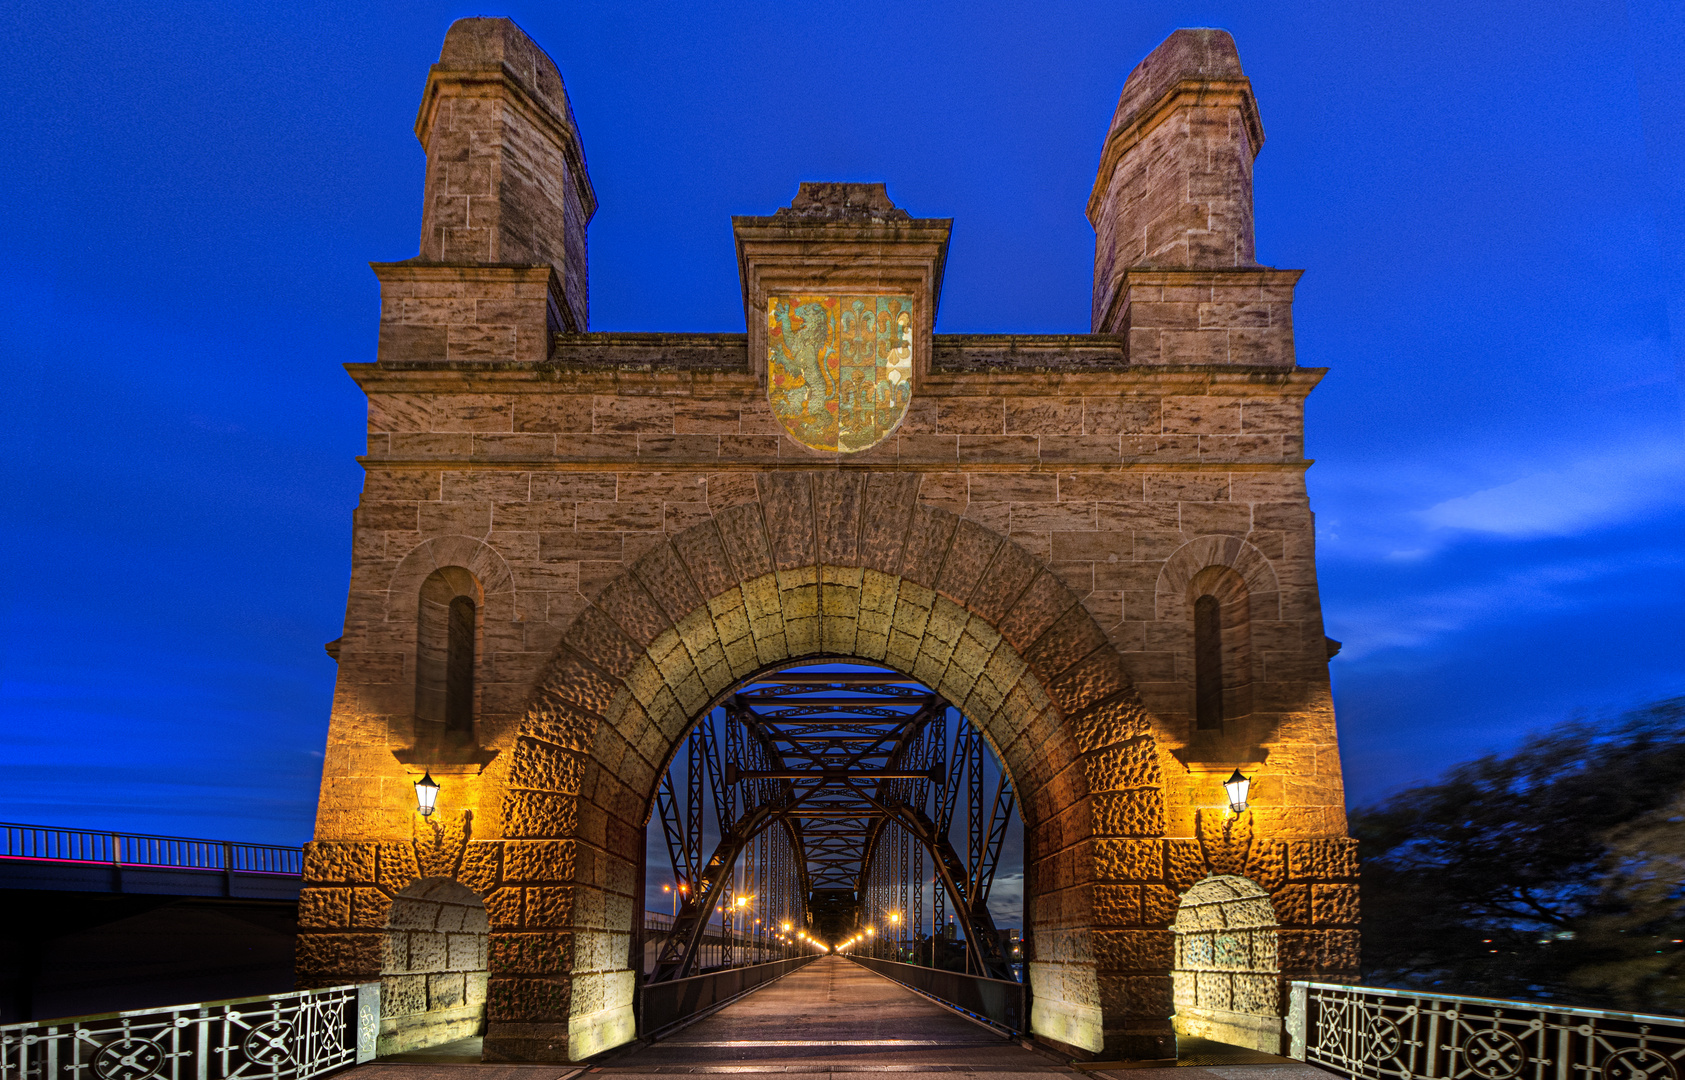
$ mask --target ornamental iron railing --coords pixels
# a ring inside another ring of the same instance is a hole
[[[0,1026],[0,1080],[303,1080],[374,1058],[379,1025],[379,984],[365,984],[250,998]]]
[[[301,876],[303,848],[282,846],[92,830],[80,830],[7,823],[0,823],[0,858],[233,872]]]
[[[1681,1059],[1685,1057],[1685,1019],[1680,1018],[1553,1006],[1546,1004],[1295,981],[1291,985],[1287,1026],[1291,1057],[1361,1080],[1681,1080]]]

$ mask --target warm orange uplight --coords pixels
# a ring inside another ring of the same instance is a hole
[[[874,928],[868,927],[865,932],[866,936],[870,937],[874,935],[875,931]]]
[[[899,923],[899,913],[892,912],[890,915],[890,921],[893,923]]]
[[[780,923],[778,928],[783,931],[787,934],[790,932],[790,923]]]

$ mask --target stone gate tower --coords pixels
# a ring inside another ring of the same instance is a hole
[[[1303,402],[1323,372],[1295,366],[1291,312],[1297,274],[1254,262],[1251,167],[1264,137],[1251,87],[1226,32],[1177,30],[1128,76],[1087,211],[1097,233],[1091,334],[935,335],[950,222],[910,216],[877,185],[802,183],[790,207],[734,221],[747,334],[593,334],[587,326],[586,228],[596,205],[579,134],[555,63],[507,19],[456,22],[427,82],[416,131],[428,155],[419,257],[373,266],[383,288],[377,359],[347,368],[368,397],[366,480],[354,526],[352,579],[315,837],[307,856],[297,971],[303,985],[380,980],[385,1047],[408,1047],[484,1029],[489,1060],[576,1060],[635,1037],[634,976],[628,956],[654,788],[686,729],[741,680],[802,657],[854,657],[894,668],[933,687],[984,731],[1013,777],[1023,814],[1033,1027],[1038,1039],[1093,1057],[1168,1057],[1175,1030],[1276,1048],[1286,979],[1356,973],[1356,868],[1347,836],[1302,447]],[[1253,777],[1250,808],[1233,815],[1220,784],[1237,766]],[[418,816],[413,783],[428,771],[441,784],[436,814]]]

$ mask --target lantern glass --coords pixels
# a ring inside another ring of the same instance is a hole
[[[1238,815],[1247,809],[1249,790],[1251,781],[1236,768],[1231,776],[1223,785],[1227,793],[1231,810]]]
[[[430,769],[422,779],[414,783],[417,801],[417,812],[424,817],[430,816],[435,810],[437,796],[440,785],[430,777]]]

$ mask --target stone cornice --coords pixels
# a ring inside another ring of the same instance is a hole
[[[349,363],[343,367],[365,392],[459,392],[468,387],[480,392],[658,395],[734,398],[761,396],[760,378],[745,371],[663,370],[650,365],[575,367],[550,363],[430,363],[395,364]],[[1272,396],[1309,394],[1327,372],[1325,368],[1238,367],[1182,367],[1153,365],[1105,371],[1062,372],[1045,370],[933,371],[922,394],[933,397],[984,396],[1018,392],[1032,396],[1068,395],[1083,396],[1147,392],[1247,394],[1252,388]]]
[[[1186,286],[1251,284],[1295,286],[1305,271],[1301,269],[1280,269],[1269,267],[1161,268],[1148,266],[1123,267],[1114,273],[1111,280],[1111,298],[1101,318],[1101,325],[1110,325],[1128,296],[1128,285]]]

